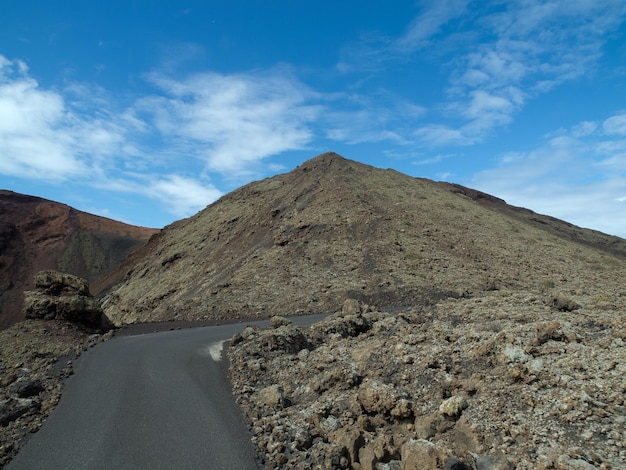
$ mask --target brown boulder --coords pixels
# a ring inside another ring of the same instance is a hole
[[[359,462],[359,449],[365,445],[365,440],[363,436],[363,432],[359,429],[352,427],[346,427],[337,430],[331,434],[331,442],[341,446],[346,449],[351,464]]]
[[[35,276],[36,291],[24,291],[24,314],[26,319],[67,321],[90,329],[101,330],[109,330],[112,326],[110,321],[104,314],[98,302],[90,296],[87,281],[72,275],[53,271],[42,271]]]
[[[37,291],[50,296],[71,295],[76,295],[89,296],[89,286],[86,280],[74,275],[51,270],[45,270],[37,273],[34,278],[34,284]]]
[[[401,449],[402,470],[427,469],[434,469],[443,468],[446,460],[444,455],[441,449],[431,442],[423,439],[413,439],[406,442]]]
[[[258,393],[260,402],[269,407],[274,409],[277,408],[283,408],[290,405],[290,403],[287,397],[285,396],[283,388],[278,385],[272,385],[261,389]]]

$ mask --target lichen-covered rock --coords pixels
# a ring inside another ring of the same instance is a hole
[[[324,344],[329,338],[329,336],[334,335],[341,337],[354,337],[366,332],[370,329],[375,320],[379,314],[375,313],[359,314],[347,314],[339,313],[330,316],[323,322],[313,325],[310,330],[309,335],[313,344]]]
[[[494,455],[490,455],[480,456],[476,458],[476,470],[513,470],[514,466],[510,463],[504,454],[500,452]]]
[[[464,396],[454,396],[450,397],[443,401],[439,407],[439,413],[446,416],[454,418],[460,416],[463,411],[468,407],[468,403]]]
[[[286,397],[283,389],[278,385],[272,385],[261,389],[258,393],[259,399],[262,404],[270,408],[274,409],[289,406],[290,402],[288,398]]]
[[[37,273],[34,278],[34,284],[36,289],[41,293],[52,296],[73,295],[89,296],[89,286],[86,280],[74,275],[51,270],[45,270]]]
[[[558,293],[550,298],[548,304],[557,310],[564,312],[571,312],[580,309],[581,305],[579,303],[562,293]]]
[[[391,415],[400,418],[407,418],[412,416],[412,405],[410,401],[405,398],[404,394],[393,385],[385,384],[375,380],[367,380],[361,384],[358,391],[357,398],[359,402],[365,411],[370,414]]]
[[[349,298],[345,300],[341,311],[342,315],[355,315],[361,312],[360,303],[355,299]]]
[[[276,329],[277,328],[281,326],[285,326],[290,325],[292,324],[291,320],[283,316],[274,316],[270,318],[270,325],[269,323],[270,328]]]
[[[275,353],[284,353],[295,354],[303,349],[307,349],[310,345],[308,338],[304,335],[300,329],[293,325],[287,324],[274,329],[261,331],[256,338],[259,343],[262,350]]]
[[[54,320],[71,322],[93,330],[108,330],[113,326],[104,314],[99,304],[89,293],[88,285],[86,281],[75,276],[54,271],[41,271],[35,277],[35,291],[24,291],[24,314],[26,319],[45,320]]]
[[[359,449],[365,445],[365,440],[363,436],[363,431],[355,427],[348,426],[334,431],[330,436],[330,440],[335,443],[345,448],[349,459],[349,463],[353,464],[359,462]]]

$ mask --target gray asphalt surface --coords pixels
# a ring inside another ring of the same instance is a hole
[[[27,443],[6,468],[12,470],[160,469],[258,469],[250,436],[232,396],[224,372],[224,359],[217,361],[210,355],[220,350],[219,344],[252,323],[238,324],[180,330],[133,336],[118,336],[83,353],[74,365],[75,374],[68,380],[59,405],[43,426]],[[320,316],[299,318],[295,323],[306,324],[318,320]]]

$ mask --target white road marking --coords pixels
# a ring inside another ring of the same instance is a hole
[[[222,340],[205,346],[200,350],[200,354],[206,357],[211,357],[214,361],[218,362],[222,360],[222,355],[223,345],[226,340]]]

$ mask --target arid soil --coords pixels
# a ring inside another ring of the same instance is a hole
[[[324,469],[352,468],[357,469],[593,469],[626,468],[626,299],[623,291],[610,298],[591,298],[580,290],[567,298],[550,292],[524,293],[502,289],[467,298],[445,299],[433,306],[409,308],[398,312],[381,312],[349,299],[342,310],[310,328],[298,328],[277,316],[267,330],[248,328],[232,341],[229,353],[234,392],[249,422],[260,457],[267,468]]]
[[[33,276],[39,271],[46,269],[60,270],[93,281],[116,266],[131,252],[144,244],[158,230],[133,226],[76,210],[66,205],[36,197],[0,190],[0,328],[5,328],[24,319],[22,312],[23,291],[33,289]]]
[[[63,388],[63,379],[72,373],[72,362],[82,350],[100,341],[109,337],[111,333],[105,335],[91,334],[71,324],[51,321],[26,320],[0,332],[0,467],[4,466],[19,449],[32,433],[37,431],[58,402]]]

